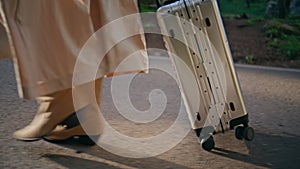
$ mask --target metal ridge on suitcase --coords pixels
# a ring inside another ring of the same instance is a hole
[[[164,36],[165,43],[179,79],[179,85],[192,128],[196,131],[197,136],[204,149],[209,151],[214,148],[215,143],[212,136],[213,134],[227,131],[235,128],[235,135],[237,139],[253,140],[254,134],[254,129],[248,126],[249,121],[239,85],[226,35],[216,0],[181,0],[176,2],[163,6],[158,9],[157,14],[159,25]]]

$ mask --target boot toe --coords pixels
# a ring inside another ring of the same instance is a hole
[[[18,140],[31,142],[29,141],[36,141],[41,139],[41,137],[35,135],[31,132],[29,132],[27,131],[32,131],[27,127],[24,128],[19,130],[18,130],[13,133],[13,138],[17,139]]]

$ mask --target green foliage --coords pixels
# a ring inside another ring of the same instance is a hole
[[[249,55],[245,56],[246,63],[251,64],[255,63],[254,62],[254,56],[252,55]]]
[[[266,29],[265,32],[266,36],[272,39],[276,39],[282,37],[282,32],[278,29],[273,27],[273,28]]]
[[[226,17],[227,16],[239,16],[245,13],[249,18],[247,21],[247,25],[249,26],[257,24],[259,22],[263,21],[266,23],[264,27],[264,33],[269,39],[268,45],[274,50],[276,50],[285,55],[286,59],[291,60],[295,60],[300,59],[300,17],[290,16],[284,19],[280,19],[276,18],[265,19],[266,0],[250,0],[250,7],[247,6],[246,0],[219,0],[220,4],[220,9],[222,16]],[[249,63],[253,62],[254,57],[251,54],[245,57],[246,62]]]
[[[155,12],[157,7],[156,5],[156,1],[154,0],[138,0],[140,11],[141,12]]]
[[[144,6],[141,5],[140,8],[140,12],[154,12],[157,10],[154,8],[152,8]]]
[[[270,20],[265,24],[264,28],[266,36],[270,39],[268,45],[274,49],[277,50],[285,55],[287,60],[299,60],[300,58],[300,20],[299,18],[289,17],[291,18],[283,19],[274,19]]]
[[[296,60],[300,59],[300,42],[299,37],[297,37],[293,35],[289,35],[285,37],[284,36],[281,46],[282,46],[281,48],[285,53],[288,58],[292,59],[296,59]]]
[[[286,22],[290,25],[298,28],[299,30],[300,28],[300,17],[298,16],[293,16],[292,15],[288,16],[285,20],[285,22]]]
[[[248,26],[252,26],[260,22],[265,21],[265,18],[263,17],[253,17],[255,18],[251,18],[247,20],[247,24]]]
[[[266,0],[250,0],[250,6],[247,5],[246,0],[219,0],[219,6],[222,16],[225,17],[230,16],[228,17],[235,16],[232,18],[238,18],[242,15],[246,15],[249,19],[247,21],[248,26],[254,25],[262,21],[266,22],[264,29],[265,34],[269,39],[268,45],[274,49],[284,54],[288,60],[300,59],[300,17],[293,16],[289,16],[285,19],[281,19],[275,18],[265,19]],[[140,12],[156,12],[154,1],[148,0],[140,0]],[[253,63],[254,59],[253,55],[249,55],[245,57],[246,63]]]
[[[252,17],[264,17],[265,13],[265,7],[266,1],[264,0],[252,0],[249,7],[247,5],[246,0],[219,0],[220,11],[221,11],[222,16],[226,16],[228,14],[240,15],[245,13],[247,16]]]
[[[299,37],[298,37],[294,35],[287,35],[285,33],[281,39],[277,38],[272,39],[269,43],[269,45],[275,49],[277,49],[284,54],[287,58],[287,59],[292,60],[299,60],[300,58],[300,41]]]

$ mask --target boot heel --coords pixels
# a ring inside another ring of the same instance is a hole
[[[96,144],[89,136],[83,135],[81,136],[73,136],[69,138],[61,140],[57,139],[48,139],[47,137],[43,137],[44,140],[48,142],[57,144],[69,142],[73,142],[83,145],[90,146],[94,146]],[[99,137],[99,135],[97,136],[90,136],[93,137]]]
[[[89,136],[75,136],[74,135],[73,140],[78,143],[83,145],[92,146],[96,144]],[[93,137],[100,137],[98,136],[90,136]]]

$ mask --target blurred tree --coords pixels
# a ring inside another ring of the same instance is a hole
[[[156,8],[157,6],[156,5],[156,1],[159,1],[157,0],[138,0],[140,6],[146,7],[149,8]]]
[[[289,13],[289,8],[291,0],[269,0],[267,1],[266,12],[266,16],[268,17],[272,17],[285,18]]]
[[[293,15],[300,16],[300,0],[291,0],[290,7],[290,14]]]
[[[156,1],[159,6],[166,5],[172,3],[176,1],[179,1],[177,0],[156,0]]]
[[[250,0],[246,0],[247,9],[248,8],[250,8]]]

